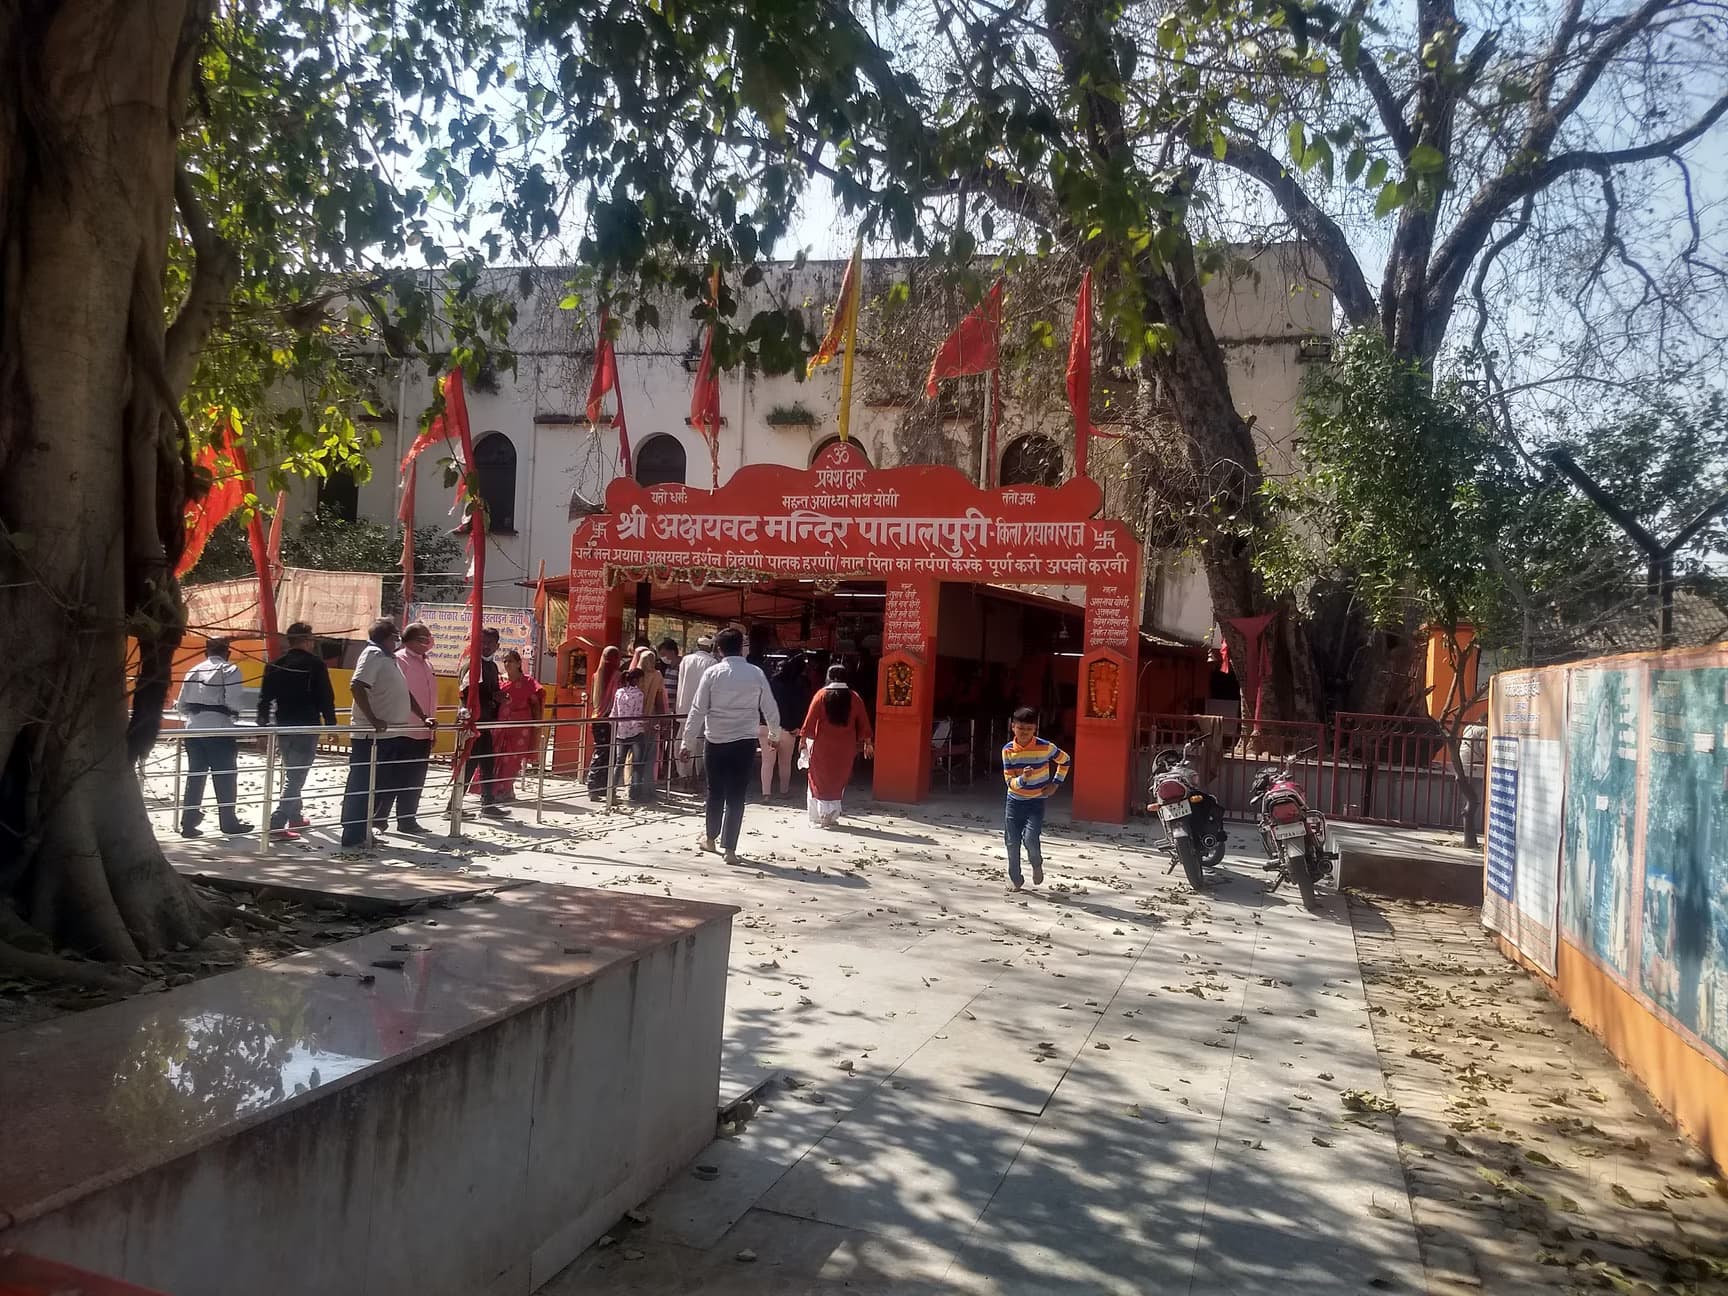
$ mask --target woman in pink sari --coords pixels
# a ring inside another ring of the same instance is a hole
[[[512,649],[503,654],[504,677],[500,681],[500,705],[498,719],[502,721],[539,723],[543,718],[544,687],[525,671],[520,654]],[[538,751],[539,729],[523,727],[494,730],[494,774],[496,795],[499,800],[513,801],[515,781],[523,768]]]

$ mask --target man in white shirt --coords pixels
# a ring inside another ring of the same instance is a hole
[[[735,863],[750,772],[757,757],[760,727],[765,722],[771,741],[777,741],[781,716],[764,672],[743,659],[743,631],[730,627],[715,637],[721,660],[704,673],[689,704],[682,749],[693,757],[698,742],[705,744],[705,768],[708,782],[705,832],[699,842],[701,850],[715,851],[717,838],[727,864]]]
[[[186,673],[176,704],[185,730],[201,735],[185,740],[187,773],[182,804],[180,832],[183,837],[199,837],[206,773],[214,789],[222,832],[235,834],[251,832],[251,826],[240,821],[236,813],[237,741],[231,732],[240,716],[243,683],[240,669],[229,661],[230,643],[226,638],[214,637],[205,641],[205,659]]]
[[[350,764],[343,804],[341,845],[349,849],[372,844],[368,829],[385,827],[409,756],[402,739],[426,726],[414,716],[409,685],[394,655],[401,639],[395,624],[388,619],[379,619],[369,628],[369,644],[362,652],[351,677],[353,708],[351,713]],[[377,749],[375,783],[372,769],[374,744]]]
[[[684,656],[679,662],[672,704],[675,712],[679,709],[680,700],[685,710],[692,704],[701,678],[717,661],[713,654],[714,640],[711,635],[701,635],[696,642],[696,650]],[[703,740],[698,734],[687,738],[685,750],[688,754],[680,754],[677,764],[677,771],[680,777],[688,777],[701,757]]]

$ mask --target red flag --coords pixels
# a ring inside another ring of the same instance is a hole
[[[1234,628],[1244,637],[1246,659],[1237,675],[1243,691],[1242,707],[1245,719],[1248,709],[1248,695],[1253,694],[1252,718],[1256,721],[1260,720],[1264,681],[1271,665],[1271,646],[1263,641],[1277,613],[1257,616],[1227,619],[1226,624]]]
[[[586,417],[591,425],[598,426],[604,421],[603,401],[606,393],[611,392],[615,399],[617,410],[614,420],[619,432],[619,461],[621,474],[627,476],[633,473],[614,343],[608,337],[608,312],[602,309],[598,326],[598,340],[595,353],[595,370],[586,404]]]
[[[272,568],[280,566],[284,523],[287,504],[287,491],[283,490],[277,493],[267,545],[269,560]]]
[[[404,526],[402,557],[404,612],[414,597],[414,522],[416,515],[417,458],[424,452],[442,443],[448,444],[453,458],[457,459],[465,471],[471,460],[468,438],[468,417],[462,371],[458,366],[445,376],[440,387],[444,400],[444,409],[432,417],[403,457],[400,467],[403,495],[398,515]],[[459,482],[457,499],[461,499],[463,486]]]
[[[400,466],[401,475],[405,481],[413,464],[424,451],[442,442],[452,442],[452,453],[457,449],[456,436],[459,428],[465,436],[468,422],[462,373],[458,367],[445,376],[441,386],[444,399],[444,409],[432,418],[405,454]],[[465,466],[468,461],[464,455],[462,461]]]
[[[278,631],[273,570],[269,554],[269,545],[263,525],[261,510],[255,507],[248,523],[248,540],[258,582],[260,619],[268,658],[280,656],[281,648]],[[245,488],[252,485],[249,468],[242,445],[235,441],[233,424],[231,420],[224,428],[224,441],[244,497]]]
[[[480,713],[481,665],[482,660],[481,639],[483,621],[485,578],[486,519],[483,501],[469,489],[473,460],[470,428],[465,403],[461,398],[460,370],[455,370],[446,384],[446,413],[459,448],[463,474],[457,485],[457,502],[467,501],[466,517],[470,555],[471,588],[469,601],[470,621],[467,657],[469,666],[468,687],[464,698],[471,720],[478,721]],[[453,384],[458,398],[451,404],[449,392]]]
[[[927,397],[934,398],[938,393],[937,383],[941,379],[990,372],[998,368],[1003,283],[999,279],[986,296],[962,321],[936,352],[927,380]]]
[[[1075,447],[1076,477],[1087,477],[1087,455],[1091,429],[1090,410],[1092,379],[1091,353],[1092,272],[1089,267],[1083,275],[1079,289],[1066,373],[1066,388],[1075,428]]]
[[[704,346],[694,384],[690,409],[690,423],[708,441],[711,457],[713,489],[718,489],[718,439],[721,420],[719,379],[714,357],[715,325],[711,322],[707,330]],[[719,295],[719,271],[716,267],[710,279],[710,303],[717,311]]]
[[[195,463],[209,472],[213,479],[212,487],[200,498],[189,502],[185,507],[186,543],[175,573],[176,578],[183,576],[196,565],[213,531],[243,503],[247,487],[244,467],[235,444],[231,424],[225,424],[218,442],[205,446],[195,457]]]
[[[270,560],[268,542],[262,521],[261,510],[254,509],[248,528],[248,537],[259,584],[260,619],[268,658],[273,659],[282,652],[278,629],[273,570]]]

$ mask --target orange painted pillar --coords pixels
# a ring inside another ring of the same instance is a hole
[[[1074,763],[1071,776],[1074,819],[1105,823],[1125,823],[1134,787],[1133,737],[1138,667],[1137,599],[1131,582],[1092,585],[1087,593],[1085,647],[1078,674]]]
[[[937,608],[940,588],[939,581],[889,581],[884,616],[884,654],[879,664],[875,729],[874,795],[878,800],[919,804],[929,796],[932,762],[931,744]]]
[[[626,590],[623,586],[607,587],[601,569],[578,567],[571,571],[568,621],[565,642],[559,647],[558,689],[555,694],[560,719],[582,718],[592,713],[593,689],[598,677],[601,653],[607,644],[618,644],[622,636],[622,614]],[[560,772],[585,769],[593,749],[588,728],[572,726],[556,729],[554,737],[554,769]]]

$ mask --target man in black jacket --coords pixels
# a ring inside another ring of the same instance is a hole
[[[333,688],[326,665],[315,653],[312,626],[299,621],[286,628],[287,652],[266,667],[258,699],[257,723],[261,729],[274,723],[285,728],[336,724]],[[286,775],[281,801],[271,816],[272,835],[291,840],[299,836],[293,829],[309,826],[302,812],[301,793],[316,756],[317,736],[312,734],[291,734],[278,737],[277,747]]]

